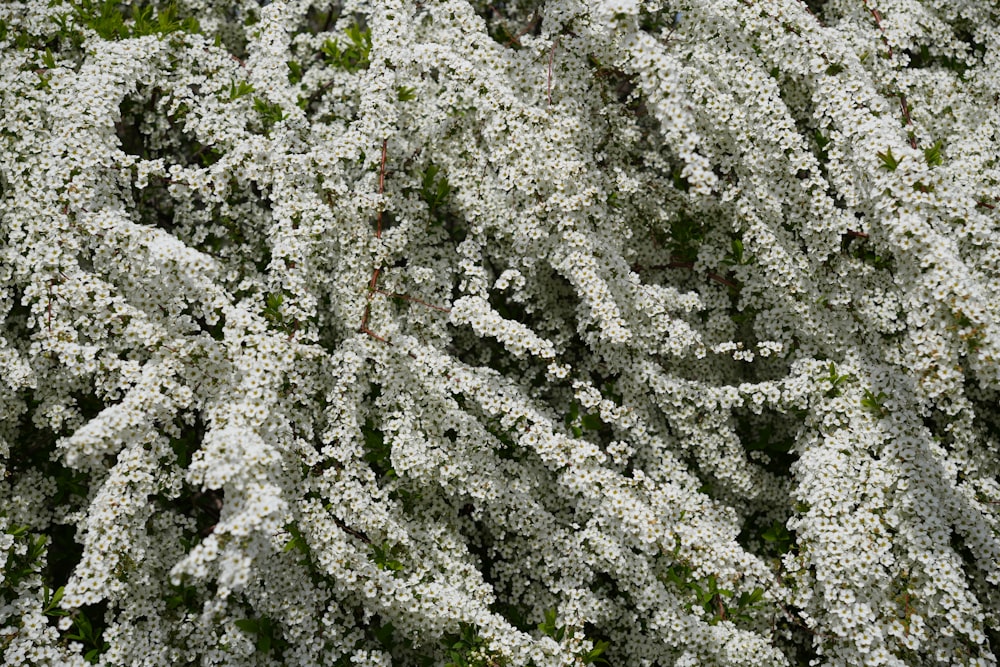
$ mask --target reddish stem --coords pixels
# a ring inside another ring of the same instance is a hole
[[[551,47],[548,63],[547,90],[547,98],[548,106],[551,106],[551,95],[552,73],[554,55],[558,42],[558,36],[553,42],[552,49]]]
[[[907,126],[912,126],[912,122],[906,98],[904,94],[900,93],[899,98],[901,109]],[[915,137],[911,133],[909,137],[909,142],[912,148],[917,148],[917,142]]]
[[[717,282],[723,285],[734,289],[738,289],[739,285],[732,281],[727,279],[719,274],[712,272],[708,272],[708,277]]]
[[[394,298],[398,298],[423,305],[427,307],[441,312],[450,313],[450,309],[438,306],[427,302],[417,298],[411,297],[405,294],[393,293],[378,289],[374,292]]]
[[[387,154],[387,139],[384,139],[382,145],[381,159],[380,168],[379,187],[378,191],[380,195],[384,194],[385,171]],[[381,234],[382,216],[383,212],[380,207],[377,218],[376,238],[381,238]]]

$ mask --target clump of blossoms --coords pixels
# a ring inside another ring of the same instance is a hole
[[[981,0],[635,0],[224,1],[27,0],[0,4],[0,648],[4,665],[450,665],[463,666],[996,665],[1000,638],[1000,165],[1000,16]]]

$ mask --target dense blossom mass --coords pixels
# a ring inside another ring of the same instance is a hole
[[[22,1],[0,3],[0,657],[4,665],[572,666],[997,665],[1000,633],[1000,12],[984,0],[345,0]]]

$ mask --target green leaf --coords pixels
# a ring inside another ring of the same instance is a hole
[[[451,192],[451,187],[446,177],[442,176],[438,179],[438,175],[440,168],[433,164],[428,166],[422,177],[421,191],[420,194],[422,200],[426,202],[433,213],[444,204]]]
[[[239,619],[233,623],[240,629],[246,632],[252,633],[256,633],[258,630],[258,622],[254,619]]]
[[[406,101],[410,101],[416,98],[416,93],[415,88],[405,86],[397,87],[397,99],[404,102]]]
[[[310,552],[307,542],[299,529],[295,524],[290,523],[284,527],[292,537],[283,548],[283,552],[287,553],[292,550],[297,550],[308,556]]]
[[[930,147],[924,149],[924,154],[926,162],[930,167],[938,166],[943,163],[943,158],[941,152],[943,145],[942,141],[938,140]]]
[[[369,560],[373,561],[379,569],[388,571],[399,572],[405,569],[405,565],[396,558],[403,553],[403,548],[398,545],[393,545],[387,541],[379,545],[372,544],[372,553],[369,554]]]
[[[289,70],[288,75],[289,84],[290,83],[294,85],[300,83],[303,77],[303,70],[301,64],[293,60],[285,62]]]
[[[891,147],[882,153],[877,153],[877,156],[882,163],[881,167],[889,171],[895,171],[898,166],[904,158],[897,159],[892,153]]]
[[[826,397],[831,398],[841,395],[843,389],[842,385],[855,378],[851,375],[839,375],[836,370],[835,364],[831,361],[828,366],[828,376],[822,379],[830,383],[831,387],[825,393]]]
[[[254,109],[261,117],[266,129],[285,118],[283,111],[280,105],[276,103],[272,103],[260,97],[254,97]]]
[[[607,661],[603,658],[601,656],[609,646],[609,642],[600,640],[595,643],[594,648],[584,653],[580,656],[584,664],[590,664],[599,662],[607,664]]]
[[[558,642],[562,641],[566,634],[566,629],[565,625],[560,626],[556,626],[557,611],[554,608],[545,610],[545,620],[537,626],[542,633]]]
[[[373,422],[369,419],[365,423],[362,430],[366,452],[363,457],[377,474],[388,479],[395,479],[396,475],[391,463],[391,445],[386,443],[382,432],[375,427]]]
[[[872,393],[869,389],[865,389],[863,398],[860,401],[862,408],[878,417],[884,416],[887,412],[883,404],[887,396],[884,392],[880,392],[876,395]]]
[[[246,81],[239,81],[241,82],[231,84],[229,92],[229,101],[231,101],[254,92],[254,87]]]
[[[586,430],[597,431],[601,430],[605,425],[605,424],[598,415],[592,414],[587,414],[582,417],[581,422],[583,426]]]
[[[322,45],[321,50],[326,56],[327,63],[332,66],[353,73],[368,67],[371,48],[371,33],[369,29],[362,30],[356,23],[347,28],[346,35],[350,43],[343,46],[335,39],[329,39]]]
[[[46,584],[43,589],[43,614],[54,617],[59,616],[65,616],[70,613],[57,607],[62,599],[64,592],[64,587],[60,586],[50,598],[50,589]]]

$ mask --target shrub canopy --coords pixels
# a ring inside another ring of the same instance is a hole
[[[975,0],[554,0],[317,2],[30,0],[0,4],[0,650],[5,665],[435,665],[478,666],[995,665],[1000,638],[1000,442],[999,17],[994,4]]]

